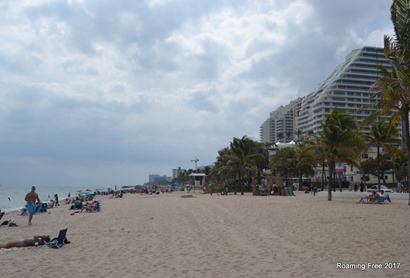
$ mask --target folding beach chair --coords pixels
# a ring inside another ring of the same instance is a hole
[[[41,214],[43,212],[47,212],[48,204],[46,203],[42,203],[40,209]]]
[[[259,185],[258,186],[259,191],[262,197],[263,196],[268,196],[268,192],[267,192],[266,188],[263,187],[265,186]]]
[[[378,204],[384,204],[386,200],[390,202],[391,204],[391,200],[389,196],[389,195],[385,196],[381,196],[377,197],[373,203]]]
[[[101,202],[100,200],[96,200],[96,205],[94,207],[93,212],[100,212],[101,210]]]
[[[288,187],[284,187],[284,192],[285,196],[292,196],[292,195],[289,188]]]
[[[99,200],[94,200],[90,205],[86,206],[85,207],[85,211],[88,212],[100,212],[101,210],[101,201]]]
[[[60,230],[58,237],[54,238],[50,241],[44,244],[44,246],[47,246],[59,249],[59,248],[63,247],[66,243],[69,243],[66,238],[66,236],[68,228],[64,228]]]

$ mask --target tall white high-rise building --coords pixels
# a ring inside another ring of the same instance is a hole
[[[368,108],[364,108],[370,101],[369,97],[372,95],[371,87],[380,76],[377,65],[384,65],[389,71],[391,67],[389,63],[383,54],[383,48],[365,46],[363,48],[354,50],[347,56],[345,61],[335,69],[323,83],[313,92],[304,97],[299,111],[295,121],[295,129],[303,132],[310,131],[316,132],[321,130],[321,124],[325,121],[325,116],[331,112],[336,107],[349,113],[358,125],[375,110]],[[369,131],[368,127],[363,129],[363,132]]]
[[[269,117],[263,122],[259,129],[260,131],[260,141],[263,142],[268,142],[273,143],[275,142],[273,138],[271,141],[270,131],[273,124],[271,123],[272,119]]]
[[[296,134],[310,132],[315,133],[322,130],[321,124],[325,121],[326,115],[331,113],[336,107],[350,114],[358,125],[374,111],[368,104],[373,93],[371,87],[380,76],[378,65],[383,65],[386,69],[391,70],[391,66],[383,54],[383,48],[365,46],[359,49],[354,50],[348,55],[343,63],[338,66],[316,90],[304,97],[290,103],[289,105],[281,107],[271,113],[269,118],[260,126],[260,138],[261,142],[276,142],[278,131],[277,123],[283,121],[285,116],[293,115],[293,130],[294,140],[298,140]],[[345,174],[351,182],[360,182],[360,174],[354,167],[350,165]],[[370,128],[368,125],[360,130],[365,133],[369,132]],[[374,156],[372,148],[368,150],[370,155]],[[390,115],[380,117],[382,117],[389,121]],[[397,126],[401,134],[401,125]],[[368,154],[363,154],[363,157],[368,157]]]
[[[261,142],[282,142],[289,141],[290,137],[284,137],[284,140],[278,140],[283,133],[285,135],[290,134],[290,121],[293,122],[292,131],[293,136],[292,140],[297,140],[296,135],[300,132],[317,132],[321,130],[321,125],[324,121],[327,114],[331,113],[333,109],[337,107],[349,113],[358,124],[374,111],[370,107],[365,107],[370,101],[370,97],[373,92],[369,89],[380,76],[377,65],[383,65],[390,71],[391,66],[383,54],[383,48],[364,46],[366,47],[354,50],[348,55],[343,63],[338,66],[316,90],[304,97],[293,101],[288,105],[280,107],[271,113],[269,118],[260,126],[260,138]],[[365,127],[361,130],[365,133],[369,131],[369,127]],[[293,116],[292,121],[288,117]],[[398,127],[401,132],[401,126]]]

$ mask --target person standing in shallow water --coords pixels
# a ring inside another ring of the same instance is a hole
[[[41,204],[41,202],[39,198],[37,193],[35,192],[36,188],[35,186],[32,186],[31,191],[26,195],[25,200],[27,202],[26,206],[27,210],[29,213],[29,218],[28,225],[32,225],[32,219],[35,212],[37,208],[36,202],[36,200],[38,204]]]
[[[56,194],[54,195],[55,199],[55,206],[59,206],[59,201],[58,194]]]

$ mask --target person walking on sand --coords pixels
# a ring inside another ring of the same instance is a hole
[[[29,216],[28,225],[32,225],[32,219],[37,207],[36,202],[37,201],[40,205],[41,203],[37,193],[35,192],[36,188],[35,186],[32,186],[31,191],[26,195],[25,200],[27,202],[26,207],[29,213]]]

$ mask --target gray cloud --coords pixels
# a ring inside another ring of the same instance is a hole
[[[232,138],[246,135],[258,139],[259,126],[269,115],[272,110],[312,91],[352,49],[377,41],[381,47],[383,34],[392,30],[389,14],[389,1],[380,0],[314,1],[160,1],[6,1],[0,2],[0,86],[0,134],[2,138],[0,168],[1,183],[74,184],[132,184],[146,182],[149,173],[170,174],[173,167],[193,168],[192,159],[199,156],[199,166],[214,163],[218,150],[227,146]]]

